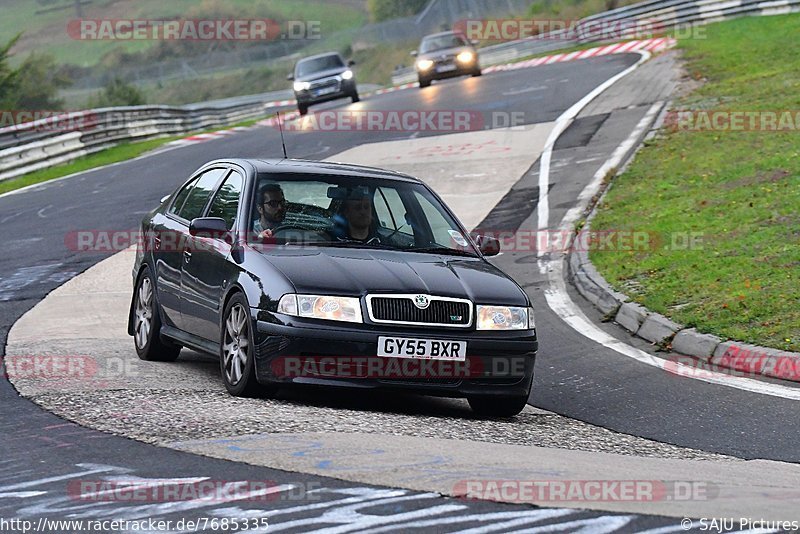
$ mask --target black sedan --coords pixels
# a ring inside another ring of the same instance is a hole
[[[295,384],[412,390],[428,395],[466,397],[476,412],[494,416],[512,416],[523,410],[531,390],[537,343],[531,302],[520,286],[484,258],[500,252],[497,239],[469,234],[438,196],[420,180],[400,173],[361,166],[294,160],[223,160],[207,163],[144,219],[133,272],[134,290],[127,327],[143,360],[173,361],[183,346],[218,356],[226,389],[235,396],[271,395],[280,387]]]
[[[305,115],[310,105],[341,98],[350,98],[354,103],[360,100],[354,75],[351,67],[356,63],[351,60],[346,63],[338,53],[325,53],[301,59],[296,63],[293,73],[286,77],[293,82],[293,89],[300,115]]]
[[[412,56],[416,56],[415,67],[420,88],[428,87],[432,80],[437,80],[464,75],[481,76],[482,72],[479,62],[478,54],[472,43],[462,34],[450,31],[425,36],[420,43],[419,50],[411,51]]]

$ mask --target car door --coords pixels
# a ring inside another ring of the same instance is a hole
[[[185,260],[186,241],[189,236],[189,222],[195,213],[202,214],[215,187],[227,170],[216,168],[203,171],[187,183],[176,196],[174,201],[164,216],[158,218],[153,227],[153,251],[158,299],[165,316],[166,324],[184,330],[184,324],[181,313],[182,283],[182,267]]]
[[[187,241],[187,249],[190,253],[183,263],[181,311],[184,327],[187,332],[211,341],[218,341],[221,310],[222,293],[226,283],[235,277],[235,270],[229,259],[231,251],[231,240],[204,236],[190,236]],[[232,230],[235,224],[244,183],[244,174],[236,170],[231,170],[217,189],[203,216],[208,217],[219,217],[226,221],[228,230]]]

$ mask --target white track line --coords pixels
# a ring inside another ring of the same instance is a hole
[[[641,58],[633,65],[602,83],[559,116],[554,127],[548,138],[540,158],[539,190],[538,215],[538,228],[540,232],[547,229],[549,225],[549,197],[548,193],[551,161],[554,145],[559,137],[583,108],[609,87],[634,70],[651,56],[649,52],[640,51]],[[549,249],[546,242],[536,253],[540,257]]]
[[[548,277],[548,288],[544,291],[548,306],[567,324],[580,334],[622,355],[672,374],[744,391],[792,400],[800,400],[800,389],[758,380],[705,370],[699,376],[692,366],[659,358],[625,343],[615,338],[595,325],[572,300],[567,291],[564,272],[566,256],[562,254],[556,259],[545,260],[542,256],[548,248],[539,251],[539,271]],[[609,170],[619,166],[625,156],[638,140],[660,109],[661,102],[652,106],[630,134],[598,170],[578,197],[576,205],[565,214],[559,226],[559,236],[570,231],[602,184],[603,179]],[[549,149],[546,162],[544,152],[540,171],[539,210],[548,194],[549,169],[553,145],[558,137],[559,129],[557,125],[547,145]],[[584,98],[560,117],[558,121],[563,128],[591,99]],[[611,79],[612,83],[638,66],[640,62]],[[540,211],[539,230],[547,229],[547,216],[543,219]],[[607,82],[599,87],[604,89],[611,85]],[[596,90],[586,96],[596,96]],[[643,51],[643,59],[650,55]],[[544,174],[545,182],[540,179]]]

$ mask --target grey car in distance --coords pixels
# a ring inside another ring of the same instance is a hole
[[[415,66],[420,88],[428,87],[432,81],[464,75],[481,76],[482,73],[477,52],[472,42],[461,33],[449,31],[429,35],[423,38],[418,49],[410,53],[416,57]]]
[[[351,67],[356,63],[351,60],[346,63],[338,53],[332,52],[303,58],[296,63],[294,70],[287,78],[293,82],[293,89],[300,115],[305,115],[311,105],[341,98],[351,98],[353,102],[359,102],[359,97],[355,77]]]

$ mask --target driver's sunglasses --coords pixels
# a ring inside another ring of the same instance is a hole
[[[278,207],[287,205],[287,201],[286,199],[283,199],[279,200],[275,200],[267,201],[263,202],[263,205],[268,206],[273,209],[278,208]]]

